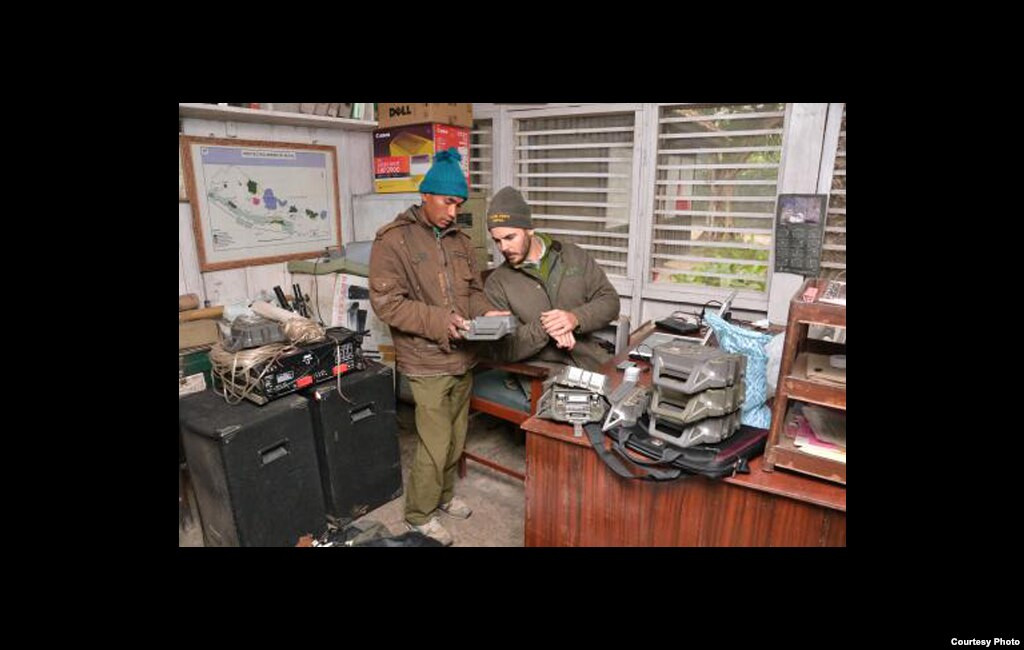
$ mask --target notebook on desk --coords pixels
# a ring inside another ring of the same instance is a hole
[[[660,332],[654,333],[632,348],[629,353],[630,358],[637,358],[650,361],[654,347],[663,343],[677,341],[686,341],[701,345],[706,345],[714,331],[708,326],[705,333],[702,337],[671,334]],[[734,289],[723,302],[717,314],[722,316],[729,311],[737,293]]]
[[[699,326],[695,323],[687,321],[681,318],[673,317],[657,320],[655,323],[657,327],[668,330],[676,334],[685,335],[699,331]]]

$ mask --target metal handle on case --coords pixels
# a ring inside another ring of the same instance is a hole
[[[289,454],[289,440],[285,439],[271,446],[259,451],[261,466],[265,466]]]
[[[350,418],[352,423],[355,423],[367,418],[372,417],[376,412],[375,403],[372,402],[357,408],[350,409]]]

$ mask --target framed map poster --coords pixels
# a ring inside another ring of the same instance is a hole
[[[341,246],[336,150],[333,146],[188,136],[181,136],[181,150],[187,191],[193,214],[193,224],[201,271],[210,271],[313,257],[328,247]]]
[[[184,175],[181,151],[181,146],[180,135],[179,138],[178,146],[179,180],[179,194],[178,201],[179,203],[188,201],[188,197],[186,193]]]

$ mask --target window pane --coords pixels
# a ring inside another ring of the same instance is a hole
[[[574,243],[589,251],[609,276],[626,277],[632,183],[634,113],[609,115],[583,115],[516,119],[515,158],[515,185],[530,204],[535,228],[562,241]]]
[[[767,292],[768,267],[783,130],[785,104],[740,104],[732,105],[711,105],[661,106],[659,121],[650,282],[699,285]]]
[[[470,133],[470,189],[473,194],[482,197],[488,197],[492,192],[493,156],[492,119],[478,119],[473,121],[473,126]]]

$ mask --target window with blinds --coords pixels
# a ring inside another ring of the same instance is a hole
[[[660,287],[705,285],[767,293],[769,262],[782,141],[785,104],[687,105],[666,105],[659,108],[655,191],[648,281]]]
[[[472,194],[488,198],[492,193],[493,163],[493,154],[492,119],[478,119],[473,121],[473,125],[470,133],[470,190]]]
[[[514,125],[514,186],[521,191],[531,208],[535,228],[565,242],[572,242],[589,251],[609,276],[627,277],[633,170],[634,112],[618,114],[584,115],[517,118]]]
[[[820,275],[831,278],[846,270],[846,108],[844,104],[839,138],[830,190],[825,229]]]

